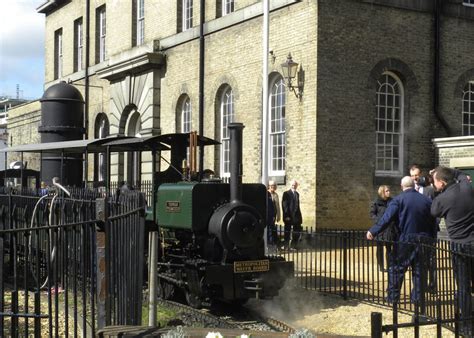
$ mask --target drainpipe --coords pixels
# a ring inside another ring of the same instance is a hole
[[[85,99],[84,122],[84,129],[85,127],[84,139],[88,139],[88,129],[89,123],[88,119],[89,111],[89,68],[90,46],[90,0],[86,0],[86,35],[85,39],[86,44],[85,63]]]
[[[440,69],[440,30],[441,10],[442,0],[435,0],[434,5],[435,6],[434,11],[434,60],[433,83],[433,110],[436,117],[439,121],[445,130],[448,136],[452,135],[451,129],[446,121],[439,111],[439,106]]]
[[[205,11],[205,0],[200,0],[200,24],[199,47],[199,135],[204,135],[204,59],[205,55],[204,42],[204,33]],[[204,147],[205,146],[201,145],[199,155],[199,172],[202,173],[203,172],[204,158]]]

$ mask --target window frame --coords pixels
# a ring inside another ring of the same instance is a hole
[[[99,49],[98,54],[99,56],[97,61],[102,62],[106,60],[106,8],[107,7],[103,6],[98,9],[98,29]]]
[[[234,122],[235,118],[234,99],[234,95],[232,87],[226,86],[222,92],[220,99],[220,143],[221,141],[220,150],[220,157],[219,166],[220,176],[226,178],[230,177],[230,134],[228,128],[229,123]]]
[[[83,22],[82,17],[74,21],[74,70],[75,72],[80,71],[83,69],[82,62],[83,64]]]
[[[185,31],[193,27],[193,0],[182,0],[182,31]]]
[[[108,119],[105,113],[100,113],[96,119],[95,128],[95,138],[102,139],[108,137],[110,133],[110,128]],[[102,183],[105,179],[106,169],[106,153],[96,153],[95,156],[96,165],[95,168],[95,180]]]
[[[403,174],[404,162],[404,142],[405,138],[404,121],[404,100],[405,92],[403,84],[399,77],[393,72],[387,71],[382,73],[377,81],[375,111],[375,176],[385,176],[398,177]],[[392,160],[391,170],[383,169],[379,169],[378,160]],[[393,165],[396,158],[393,155],[394,147],[398,146],[398,168]],[[393,94],[387,91],[381,92],[382,87],[392,87]],[[391,157],[385,157],[388,147],[391,147]],[[392,109],[391,113],[393,118],[387,119],[387,113],[390,108]],[[385,130],[378,130],[383,120]],[[379,144],[379,136],[383,136],[384,142]],[[380,148],[382,148],[384,156],[379,157]],[[399,119],[395,118],[397,109],[399,110]],[[388,77],[393,79],[394,83],[387,82]],[[394,95],[393,100],[389,99],[388,94]],[[379,103],[384,100],[386,104],[383,106]],[[399,128],[398,133],[396,130],[397,120]],[[388,131],[390,124],[392,127],[392,132]],[[393,105],[389,105],[388,101],[392,101]],[[397,139],[398,144],[395,144],[395,136]],[[397,97],[398,95],[398,105],[396,105]],[[382,100],[381,94],[385,94]],[[383,78],[385,82],[380,82]],[[387,139],[392,141],[387,143]],[[379,117],[384,116],[384,119]],[[381,108],[384,109],[383,113]]]
[[[269,123],[268,128],[268,175],[273,177],[286,176],[286,162],[287,158],[286,153],[287,144],[286,139],[286,114],[287,90],[285,82],[282,76],[280,74],[274,78],[269,87],[270,88],[268,100],[269,100],[268,109],[268,119]],[[280,162],[279,165],[274,166],[274,161]],[[281,148],[281,154],[279,154],[279,148]],[[274,149],[276,149],[276,153],[274,153]]]
[[[54,34],[54,45],[55,49],[54,54],[54,78],[59,80],[62,76],[63,70],[63,29],[61,28],[57,30],[56,30]]]
[[[139,182],[141,179],[141,154],[138,150],[133,152],[127,152],[126,155],[127,170],[126,175],[127,180],[132,186],[135,182]],[[141,130],[142,126],[141,115],[138,110],[134,109],[130,113],[128,117],[125,129],[126,131],[126,136],[136,137],[141,138]]]
[[[462,116],[461,120],[462,136],[474,136],[474,81],[468,81],[464,87],[462,96],[461,101],[461,112]],[[466,114],[467,116],[468,123],[465,124]],[[466,111],[466,104],[468,109]]]
[[[136,0],[136,46],[141,45],[144,43],[145,39],[145,0]]]
[[[180,126],[182,134],[183,133],[190,133],[192,129],[192,107],[191,102],[189,96],[186,95],[181,106],[181,121]]]
[[[235,1],[233,0],[222,0],[222,16],[224,16],[232,13],[235,9]]]

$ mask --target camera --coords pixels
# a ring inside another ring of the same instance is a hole
[[[418,179],[418,183],[417,181],[418,186],[425,187],[429,185],[430,183],[429,179],[425,176],[420,176]]]

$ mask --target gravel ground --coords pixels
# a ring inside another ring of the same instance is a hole
[[[322,294],[315,291],[300,290],[286,290],[282,291],[281,296],[268,301],[253,301],[249,302],[249,306],[257,309],[265,314],[286,322],[297,328],[306,328],[317,334],[352,336],[370,336],[370,322],[371,312],[382,312],[383,324],[388,324],[392,323],[392,311],[388,308],[366,304],[356,300],[343,300],[342,297]],[[436,326],[420,327],[420,337],[424,337],[429,338],[436,337]],[[414,337],[414,333],[413,329],[400,329],[398,333],[398,337]],[[402,323],[411,322],[411,315],[399,314],[398,322]],[[442,329],[442,337],[454,337],[453,333],[446,329]],[[391,333],[383,337],[393,337]]]

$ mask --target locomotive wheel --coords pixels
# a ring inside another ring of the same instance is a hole
[[[173,299],[175,292],[175,286],[161,279],[159,279],[158,282],[158,297],[162,299],[167,300]]]
[[[202,300],[199,296],[194,294],[187,290],[185,293],[186,300],[188,304],[189,305],[194,308],[198,309],[202,308]]]

